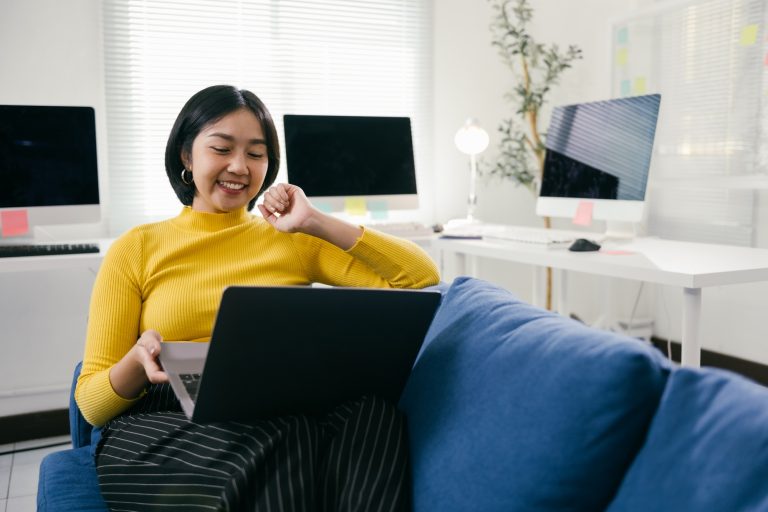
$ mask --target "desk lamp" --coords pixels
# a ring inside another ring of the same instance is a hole
[[[486,131],[480,127],[475,119],[469,118],[461,128],[456,133],[454,139],[455,144],[458,150],[470,156],[470,180],[467,215],[464,223],[472,223],[476,222],[475,215],[475,210],[477,202],[476,190],[477,170],[477,165],[476,156],[484,151],[487,147],[489,143],[489,137]]]

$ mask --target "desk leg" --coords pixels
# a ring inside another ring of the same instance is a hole
[[[684,288],[683,299],[683,319],[681,347],[681,363],[683,366],[700,367],[701,342],[700,337],[701,307],[701,288]]]

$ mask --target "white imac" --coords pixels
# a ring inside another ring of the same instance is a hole
[[[364,202],[368,211],[411,210],[418,208],[418,199],[410,118],[404,117],[336,116],[327,115],[283,115],[288,181],[302,188],[309,199],[318,208],[327,212],[345,212],[352,199],[359,205]]]
[[[553,112],[546,138],[546,153],[542,180],[536,206],[536,213],[541,216],[574,218],[579,208],[587,208],[593,219],[607,221],[607,236],[633,236],[635,225],[642,222],[643,217],[648,177],[661,98],[659,94],[646,95],[556,107]]]
[[[0,243],[13,243],[32,238],[36,226],[63,224],[96,223],[100,221],[100,209],[94,108],[89,107],[69,106],[44,106],[0,105],[0,222],[18,222],[18,216],[23,215],[27,231],[9,236],[8,224],[0,232]]]

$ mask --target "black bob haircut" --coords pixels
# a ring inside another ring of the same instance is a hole
[[[252,112],[260,122],[266,141],[268,160],[268,167],[264,182],[257,195],[248,203],[248,211],[252,210],[259,196],[274,183],[279,170],[280,154],[277,132],[271,115],[261,100],[249,90],[240,90],[230,85],[215,85],[202,90],[192,96],[186,103],[180,112],[169,135],[165,153],[165,166],[169,181],[181,203],[191,207],[196,189],[194,182],[190,184],[183,183],[181,173],[184,168],[182,154],[191,156],[193,141],[206,126],[219,120],[232,112],[242,109],[246,109]]]

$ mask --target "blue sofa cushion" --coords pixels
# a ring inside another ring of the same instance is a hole
[[[100,493],[95,465],[90,446],[82,447],[49,454],[41,462],[39,473],[37,504],[37,511],[42,512],[70,512],[74,511],[91,512],[104,512],[108,510],[106,505]]]
[[[100,492],[94,458],[97,445],[100,438],[101,428],[94,428],[86,422],[78,408],[73,395],[82,364],[78,363],[75,368],[70,393],[69,413],[70,431],[73,449],[50,454],[41,461],[39,472],[37,503],[37,512],[70,512],[74,510],[93,511],[106,511],[107,507],[102,498]]]
[[[469,510],[497,511],[602,510],[609,503],[639,447],[658,404],[670,367],[657,351],[637,340],[595,329],[523,303],[508,292],[489,283],[471,278],[458,278],[447,292],[427,335],[426,344],[414,368],[399,406],[407,413],[412,462],[414,510],[464,511]]]
[[[723,370],[682,368],[674,372],[669,381],[656,416],[651,425],[647,440],[627,473],[618,493],[608,510],[612,512],[641,510],[668,511],[694,510],[698,512],[747,511],[768,511],[768,389]]]

